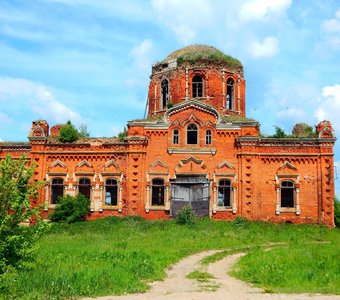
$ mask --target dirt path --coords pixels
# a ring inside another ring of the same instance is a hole
[[[340,296],[331,295],[307,294],[265,294],[261,289],[255,288],[241,281],[229,276],[227,273],[243,254],[241,253],[230,255],[216,262],[210,264],[204,269],[199,262],[205,257],[211,255],[219,251],[206,251],[185,258],[173,266],[168,270],[166,279],[162,281],[153,282],[149,291],[142,294],[136,294],[121,296],[109,296],[94,298],[97,300],[147,300],[145,299],[160,300],[182,299],[189,300],[212,300],[229,299],[238,300],[283,299],[302,300],[306,299],[335,300],[340,300]],[[210,279],[206,282],[198,282],[197,280],[187,279],[185,276],[195,270],[203,270],[213,275],[214,279]],[[85,300],[95,299],[93,298],[86,298]]]

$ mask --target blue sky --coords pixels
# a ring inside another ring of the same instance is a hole
[[[272,134],[275,126],[283,127],[288,134],[296,122],[305,122],[314,125],[325,119],[330,120],[335,128],[336,135],[340,137],[340,1],[334,0],[186,0],[117,1],[112,0],[0,0],[0,141],[25,141],[32,120],[45,119],[52,125],[70,120],[77,125],[86,124],[92,136],[112,136],[121,131],[128,120],[143,117],[147,94],[151,66],[174,50],[190,44],[207,44],[216,47],[242,61],[247,82],[247,116],[257,119],[261,124],[261,132]],[[335,146],[335,160],[340,172],[340,146]]]

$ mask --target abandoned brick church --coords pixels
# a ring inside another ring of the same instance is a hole
[[[124,216],[137,215],[149,219],[165,219],[174,215],[183,205],[190,205],[197,215],[207,215],[215,219],[234,219],[237,215],[252,220],[262,220],[275,222],[316,223],[333,226],[334,171],[333,150],[335,138],[331,124],[325,120],[316,126],[316,137],[269,138],[260,136],[258,122],[246,118],[245,82],[242,65],[239,61],[210,46],[189,46],[172,53],[161,62],[153,66],[148,94],[147,119],[128,121],[127,136],[124,140],[113,138],[95,138],[81,139],[73,143],[60,143],[56,137],[59,133],[60,124],[49,128],[49,124],[43,120],[33,121],[27,144],[0,144],[0,156],[10,155],[17,157],[24,154],[36,163],[35,179],[46,182],[37,202],[46,204],[46,213],[53,210],[60,195],[83,193],[91,200],[91,219],[112,215]]]

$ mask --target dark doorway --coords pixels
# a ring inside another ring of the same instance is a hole
[[[209,204],[210,200],[209,185],[209,180],[203,175],[178,175],[175,180],[171,181],[171,216],[175,217],[178,211],[184,206],[190,206],[196,216],[209,216]]]

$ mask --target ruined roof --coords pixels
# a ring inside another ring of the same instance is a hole
[[[214,47],[205,45],[190,45],[175,51],[168,55],[161,63],[168,63],[176,59],[178,63],[188,62],[189,63],[195,63],[199,61],[205,61],[225,64],[228,66],[233,68],[242,67],[241,62],[235,58],[229,55],[225,54],[221,51]]]

